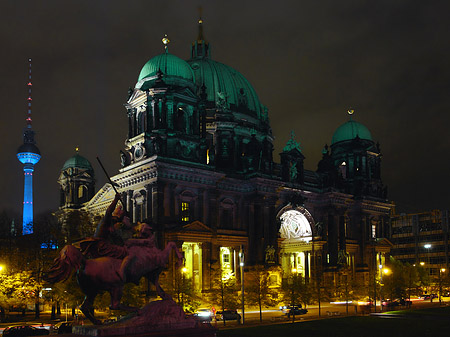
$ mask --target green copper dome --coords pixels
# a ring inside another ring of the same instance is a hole
[[[87,170],[93,170],[92,166],[88,160],[77,153],[72,157],[70,158],[64,163],[62,170],[63,171],[69,168],[77,168]]]
[[[357,137],[357,136],[361,139],[369,140],[372,141],[372,137],[370,131],[363,125],[351,119],[345,123],[338,128],[333,135],[332,140],[332,144],[347,140],[351,140]]]
[[[243,105],[255,113],[260,117],[264,109],[254,89],[247,79],[240,73],[236,70],[226,65],[206,57],[201,58],[197,57],[187,61],[194,71],[196,84],[200,87],[205,84],[206,89],[207,101],[213,102],[218,105],[225,103],[228,107],[231,103],[236,106]]]
[[[165,77],[173,77],[182,79],[190,81],[194,81],[194,75],[192,70],[187,62],[178,57],[167,52],[166,52],[150,59],[143,67],[139,75],[138,79],[138,83],[145,78],[155,76],[160,69],[164,76]]]

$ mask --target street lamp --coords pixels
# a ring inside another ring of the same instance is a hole
[[[444,273],[445,273],[446,269],[444,268],[440,268],[439,271],[439,303],[441,306],[441,301],[442,301],[441,297],[442,291],[442,283],[441,274]]]
[[[430,257],[430,253],[432,246],[432,245],[428,243],[429,244],[424,244],[424,247],[427,251],[428,267],[429,271],[429,275],[431,275],[431,270]]]
[[[383,297],[382,293],[383,285],[383,274],[385,275],[389,275],[391,271],[390,269],[385,267],[384,269],[380,263],[379,267],[380,271],[380,312],[384,311],[383,310]]]
[[[242,245],[241,245],[239,253],[239,257],[240,261],[239,266],[240,266],[241,286],[241,293],[242,311],[242,324],[243,326],[245,322],[244,303],[244,250]]]
[[[181,304],[184,311],[184,301],[185,283],[185,275],[188,271],[188,269],[185,265],[181,270],[182,274],[181,287],[180,286],[181,298]]]
[[[292,322],[296,321],[295,320],[295,308],[294,308],[297,301],[295,297],[295,289],[297,285],[298,279],[297,281],[298,269],[294,268],[291,269],[292,275],[292,286],[291,291],[292,289],[291,296],[291,301],[290,308],[291,306],[289,313],[292,312]]]

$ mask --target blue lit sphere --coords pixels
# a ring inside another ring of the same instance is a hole
[[[29,143],[24,143],[26,144],[21,145],[18,150],[17,153],[17,157],[19,161],[23,164],[30,164],[34,165],[35,164],[39,161],[41,157],[40,152],[37,146],[33,144]]]

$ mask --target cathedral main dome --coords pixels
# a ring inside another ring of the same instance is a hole
[[[196,84],[200,87],[204,85],[206,89],[207,101],[217,103],[225,101],[227,105],[233,105],[237,107],[242,106],[257,115],[260,118],[264,110],[263,106],[260,102],[255,90],[246,78],[239,72],[231,67],[219,62],[213,60],[208,57],[194,58],[187,61],[194,71]]]
[[[336,129],[332,137],[332,145],[342,141],[350,140],[354,139],[358,136],[361,139],[370,140],[368,141],[373,141],[371,134],[367,127],[362,124],[351,119]]]

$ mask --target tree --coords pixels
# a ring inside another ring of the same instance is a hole
[[[421,265],[417,266],[403,263],[391,257],[388,265],[386,269],[381,271],[383,284],[383,295],[391,299],[404,298],[408,298],[412,295],[420,295],[424,286],[428,286],[430,283],[429,276],[426,270]]]
[[[37,296],[39,296],[39,290],[41,289],[41,285],[34,278],[30,272],[26,271],[25,272],[21,272],[9,274],[1,273],[0,276],[0,307],[2,307],[7,314],[11,308],[19,309],[24,311],[28,304],[32,303]]]
[[[312,287],[309,283],[305,282],[303,275],[296,272],[292,272],[288,277],[283,279],[282,284],[280,291],[282,295],[284,302],[289,304],[294,305],[301,303],[305,305],[310,304],[311,302],[313,291]]]
[[[211,276],[212,280],[211,295],[211,299],[212,303],[223,310],[230,309],[238,309],[240,302],[239,291],[235,276],[234,274],[224,274],[221,267],[219,263],[216,263],[211,266],[212,271]],[[225,319],[224,322],[225,325]]]
[[[95,232],[96,225],[100,220],[89,213],[85,211],[76,210],[72,210],[66,217],[60,232],[64,235],[65,240],[68,244],[79,240],[85,237],[93,236]]]
[[[248,304],[254,305],[258,305],[259,309],[260,317],[260,322],[262,322],[262,308],[267,307],[274,306],[277,302],[278,298],[278,294],[270,286],[270,281],[269,279],[270,275],[267,269],[266,270],[264,266],[258,265],[252,268],[248,275],[246,285],[246,300]]]

